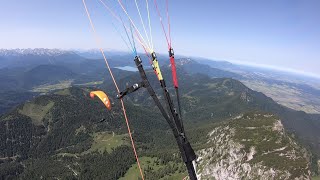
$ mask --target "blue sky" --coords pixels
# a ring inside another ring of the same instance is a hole
[[[299,0],[270,0],[266,1],[246,0],[200,0],[170,0],[171,25],[173,46],[177,54],[202,57],[251,64],[262,64],[282,69],[292,69],[307,73],[320,75],[320,0],[309,0],[305,1]],[[38,47],[72,49],[88,49],[97,47],[94,40],[81,0],[30,0],[26,1],[16,0],[2,1],[0,8],[0,20],[1,24],[0,33],[0,48],[34,48]],[[99,34],[103,39],[103,47],[108,49],[127,50],[125,46],[111,24],[112,22],[119,26],[108,14],[100,4],[98,0],[86,0]],[[155,13],[153,0],[150,0],[151,19],[155,49],[158,53],[166,53],[166,42],[160,27],[159,20]],[[139,22],[138,15],[132,0],[127,0],[129,12],[139,27],[143,27]],[[119,12],[121,12],[116,0],[103,0]],[[164,0],[158,0],[160,10],[164,10]],[[142,7],[143,14],[145,18],[144,0],[138,0]]]

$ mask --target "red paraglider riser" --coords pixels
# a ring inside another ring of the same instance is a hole
[[[176,67],[174,57],[171,56],[170,59],[172,73],[173,83],[175,88],[178,88],[178,83],[176,71]]]

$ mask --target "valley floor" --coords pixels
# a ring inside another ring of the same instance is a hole
[[[270,84],[262,81],[248,80],[244,80],[240,82],[244,83],[247,87],[248,87],[256,91],[262,92],[263,93],[270,97],[275,101],[280,104],[295,110],[299,111],[303,111],[307,113],[309,113],[320,114],[320,97],[313,95],[296,88],[289,85]]]

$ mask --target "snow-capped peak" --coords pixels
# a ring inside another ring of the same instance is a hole
[[[45,56],[57,56],[68,53],[68,51],[57,49],[51,49],[39,48],[33,49],[27,48],[29,49],[0,49],[0,56],[8,57],[9,56],[23,56],[28,55]]]
[[[176,59],[176,64],[182,66],[186,64],[188,64],[197,63],[195,61],[190,58],[178,58],[180,59]]]

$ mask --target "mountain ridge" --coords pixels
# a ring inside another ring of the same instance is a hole
[[[208,133],[208,137],[207,144],[212,144],[211,147],[202,149],[197,151],[199,156],[197,160],[198,173],[199,179],[209,179],[213,177],[216,179],[229,179],[227,178],[237,179],[309,179],[311,175],[310,166],[308,161],[309,157],[307,150],[296,143],[294,139],[287,135],[280,120],[272,114],[257,113],[247,113],[221,123]],[[291,167],[286,167],[288,163]]]

